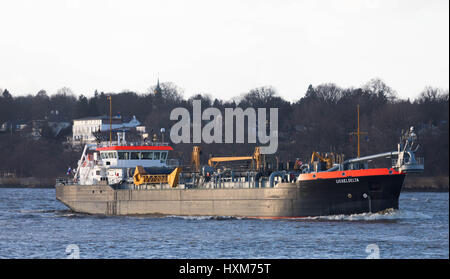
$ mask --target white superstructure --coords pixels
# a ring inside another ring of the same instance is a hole
[[[133,174],[136,166],[141,166],[145,168],[169,168],[167,163],[168,152],[174,149],[163,143],[147,143],[143,144],[127,143],[125,140],[125,134],[120,134],[118,142],[101,144],[86,144],[78,164],[77,170],[75,171],[74,182],[78,184],[85,185],[107,184],[112,185],[124,183],[132,183],[133,179]]]

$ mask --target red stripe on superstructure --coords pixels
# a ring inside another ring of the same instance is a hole
[[[166,151],[173,150],[173,148],[169,146],[113,146],[109,147],[104,147],[98,148],[95,150],[99,151],[103,151],[122,150],[151,150]]]
[[[326,179],[354,177],[368,176],[387,175],[396,175],[402,173],[391,168],[378,168],[376,169],[371,169],[351,170],[341,171],[323,172],[300,174],[299,181],[305,180]]]

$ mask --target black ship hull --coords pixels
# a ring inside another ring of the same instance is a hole
[[[366,176],[347,178],[332,178],[324,179],[304,180],[300,182],[299,198],[296,211],[302,216],[334,215],[343,214],[355,214],[367,212],[377,212],[392,208],[399,209],[399,198],[405,177],[405,174],[396,174],[394,175],[382,175]]]

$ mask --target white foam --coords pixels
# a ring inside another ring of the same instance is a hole
[[[191,216],[173,215],[169,215],[164,217],[171,218],[176,218],[188,220],[225,220],[242,219],[242,217],[224,216],[206,216],[208,215],[202,216]]]
[[[392,208],[375,213],[365,213],[345,215],[344,214],[338,215],[321,216],[313,217],[309,217],[303,218],[309,220],[330,220],[337,221],[341,220],[346,221],[361,221],[384,220],[389,220],[412,219],[429,219],[433,217],[422,213],[402,210],[396,210]]]

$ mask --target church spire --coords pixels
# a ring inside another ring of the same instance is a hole
[[[159,78],[158,78],[156,87],[154,91],[155,95],[161,96],[162,94],[162,92],[159,81]]]

